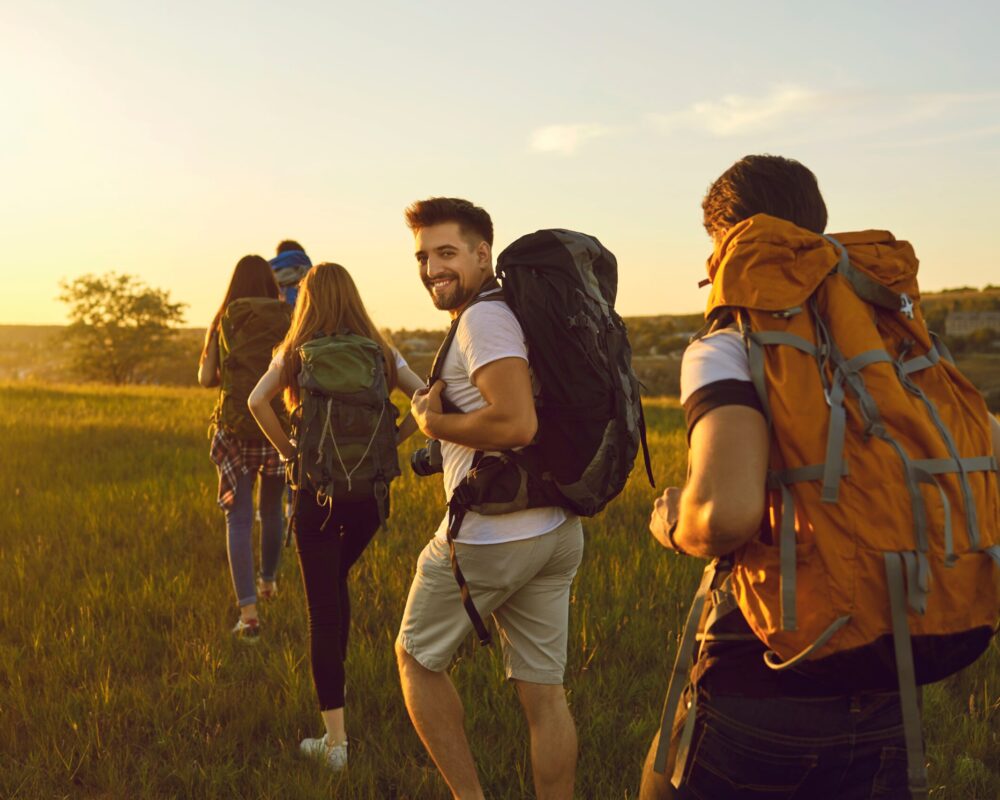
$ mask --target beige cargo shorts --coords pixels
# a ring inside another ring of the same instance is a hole
[[[536,537],[511,542],[477,545],[456,543],[458,560],[477,609],[484,619],[491,614],[498,630],[507,678],[557,686],[563,683],[567,652],[569,602],[571,586],[583,554],[583,533],[579,518],[571,515],[558,528]],[[426,545],[419,558],[416,573],[410,589],[398,638],[399,644],[425,668],[438,672],[447,669],[459,645],[472,630],[452,570],[447,542],[435,537]]]

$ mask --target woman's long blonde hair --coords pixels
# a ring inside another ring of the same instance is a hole
[[[301,364],[298,348],[321,332],[327,335],[345,331],[372,339],[381,347],[384,357],[387,385],[391,391],[397,384],[397,372],[395,353],[368,315],[354,281],[344,267],[335,263],[321,263],[311,268],[299,285],[299,290],[288,333],[274,353],[283,360],[281,383],[284,388],[284,402],[289,412],[298,407],[300,401],[298,380]]]

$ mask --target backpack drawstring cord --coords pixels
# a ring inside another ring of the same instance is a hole
[[[317,464],[321,461],[323,453],[323,447],[328,431],[334,448],[337,459],[346,477],[348,493],[352,492],[352,475],[364,461],[370,450],[383,421],[386,405],[382,404],[379,417],[373,428],[371,436],[364,452],[352,469],[348,471],[342,457],[331,425],[332,407],[333,397],[327,399],[326,418],[321,433],[317,459]]]

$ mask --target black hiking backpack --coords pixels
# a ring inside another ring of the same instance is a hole
[[[539,428],[534,443],[518,451],[476,452],[470,471],[456,488],[449,503],[448,541],[452,549],[452,563],[466,608],[482,643],[488,646],[490,637],[472,601],[453,552],[465,513],[502,514],[534,507],[561,506],[581,516],[594,516],[623,490],[641,446],[649,483],[655,486],[646,441],[645,425],[638,382],[631,365],[631,351],[624,322],[614,309],[617,289],[617,260],[596,238],[564,229],[536,231],[513,242],[497,258],[497,274],[502,283],[502,293],[491,281],[471,304],[504,299],[513,311],[525,334],[531,368],[541,390],[535,401]],[[438,379],[459,322],[456,318],[433,363],[429,386]]]

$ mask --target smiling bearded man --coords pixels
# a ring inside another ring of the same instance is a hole
[[[476,452],[502,451],[529,445],[538,427],[523,328],[503,299],[492,269],[493,226],[488,213],[465,200],[437,197],[410,205],[405,216],[414,236],[421,279],[437,309],[448,311],[453,321],[452,339],[441,364],[441,379],[413,396],[412,413],[423,433],[440,441],[446,493],[449,499],[469,471]],[[500,632],[507,677],[515,684],[529,727],[534,781],[538,798],[572,798],[577,752],[576,732],[562,684],[565,671],[570,588],[583,554],[583,536],[579,518],[559,507],[546,506],[487,516],[468,511],[461,526],[461,540],[453,542],[471,600],[482,617],[491,613]],[[462,704],[446,671],[458,647],[473,628],[451,568],[447,515],[419,558],[396,645],[403,695],[416,730],[456,798],[482,798],[483,793],[465,733]],[[460,413],[443,413],[443,402]]]

